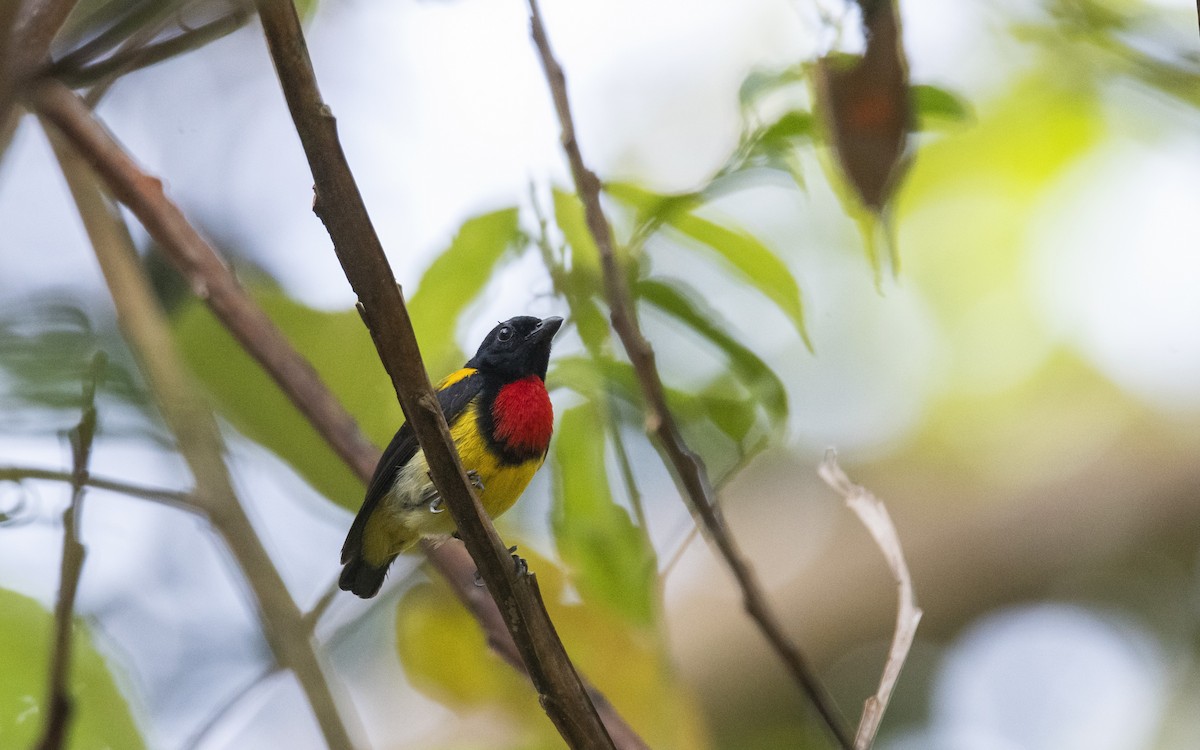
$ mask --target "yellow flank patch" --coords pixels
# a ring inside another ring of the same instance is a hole
[[[395,484],[374,510],[364,529],[363,552],[365,558],[371,565],[381,565],[392,556],[402,552],[424,536],[446,536],[453,532],[454,524],[450,512],[444,507],[435,513],[428,502],[421,502],[431,484],[423,452],[418,451],[411,461],[400,470]],[[484,490],[476,490],[485,511],[493,518],[500,516],[515,504],[544,460],[539,457],[515,465],[503,463],[492,452],[478,429],[476,405],[472,403],[464,410],[450,427],[451,436],[457,445],[464,470],[477,473]],[[475,370],[463,368],[446,379],[466,377]]]
[[[464,367],[452,373],[446,377],[437,385],[436,389],[440,391],[464,379],[478,371],[474,368]]]

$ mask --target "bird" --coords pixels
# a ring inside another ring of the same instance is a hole
[[[440,381],[435,391],[463,465],[485,511],[494,519],[513,506],[545,460],[553,429],[553,409],[545,384],[552,341],[562,324],[562,317],[517,316],[498,324],[486,335],[472,359]],[[408,422],[400,427],[378,463],[360,509],[349,530],[341,552],[340,588],[365,599],[377,595],[393,560],[423,538],[444,539],[456,530],[429,475],[428,463]]]

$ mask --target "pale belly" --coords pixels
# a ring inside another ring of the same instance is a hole
[[[364,553],[368,561],[378,564],[412,546],[422,537],[448,537],[455,529],[455,523],[444,503],[440,501],[428,475],[428,465],[422,450],[418,452],[399,472],[388,494],[384,496],[364,529]],[[490,454],[482,437],[469,427],[475,420],[473,409],[462,416],[451,431],[466,471],[475,473],[482,487],[475,490],[485,511],[494,518],[510,509],[523,492],[542,463],[542,459],[535,459],[516,465],[502,463]]]

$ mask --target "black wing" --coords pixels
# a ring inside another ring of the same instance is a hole
[[[390,488],[399,469],[415,455],[419,445],[411,426],[406,422],[400,428],[382,455],[371,480],[363,503],[349,531],[342,549],[341,562],[345,564],[360,554],[362,538],[366,523],[377,504]],[[478,395],[482,388],[482,377],[475,371],[435,393],[448,424],[452,424],[463,411],[469,402]]]

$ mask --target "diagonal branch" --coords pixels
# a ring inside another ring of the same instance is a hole
[[[611,229],[600,203],[600,181],[584,162],[575,133],[564,73],[550,46],[536,0],[529,0],[532,37],[539,53],[561,127],[561,140],[585,213],[587,226],[599,251],[612,324],[634,368],[647,409],[647,426],[666,456],[692,512],[708,540],[724,560],[742,590],[744,607],[819,713],[826,728],[842,747],[850,748],[851,740],[833,700],[795,645],[790,641],[768,604],[764,591],[726,526],[702,460],[688,448],[667,405],[664,388],[656,366],[654,351],[640,331],[630,290],[615,253]]]
[[[106,365],[106,358],[102,352],[97,352],[83,385],[83,403],[81,421],[69,434],[73,460],[71,502],[63,514],[63,537],[59,595],[55,612],[55,639],[50,671],[48,706],[42,736],[36,746],[37,750],[58,750],[65,746],[70,721],[74,712],[74,702],[67,689],[71,658],[75,601],[86,552],[81,542],[79,529],[83,500],[96,428],[95,392]]]
[[[572,748],[610,748],[614,746],[583,684],[568,657],[541,600],[535,575],[520,575],[470,487],[424,367],[406,307],[343,152],[330,108],[322,100],[295,7],[290,0],[257,0],[260,18],[288,106],[315,180],[314,211],[326,226],[344,270],[360,301],[362,313],[408,420],[428,461],[435,486],[451,511],[459,534],[502,613],[548,716]]]
[[[364,482],[370,479],[380,454],[361,434],[354,421],[305,360],[237,282],[232,272],[165,194],[160,180],[142,171],[77,96],[57,82],[44,81],[32,97],[35,108],[70,139],[104,181],[108,190],[133,212],[198,295],[330,445]],[[523,672],[526,666],[492,598],[474,584],[476,566],[462,547],[448,544],[424,549],[431,562],[478,619],[492,648],[507,662]],[[618,746],[633,750],[646,746],[598,691],[588,688]]]
[[[898,603],[896,625],[878,689],[865,703],[855,738],[854,750],[870,750],[915,636],[917,628],[923,613],[916,603],[912,581],[896,529],[884,504],[870,492],[861,486],[853,484],[837,463],[836,453],[830,449],[818,469],[819,475],[833,490],[843,497],[847,505],[860,519],[884,555],[898,588]]]
[[[116,206],[103,194],[87,163],[56,130],[47,128],[92,243],[117,311],[118,322],[154,394],[161,413],[194,477],[196,504],[203,509],[237,561],[254,596],[266,640],[277,662],[295,673],[330,750],[352,750],[354,746],[335,703],[299,611],[239,501],[224,462],[224,447],[214,415],[192,384],[174,344],[166,317],[157,301]],[[77,102],[76,96],[67,90],[65,96]]]

